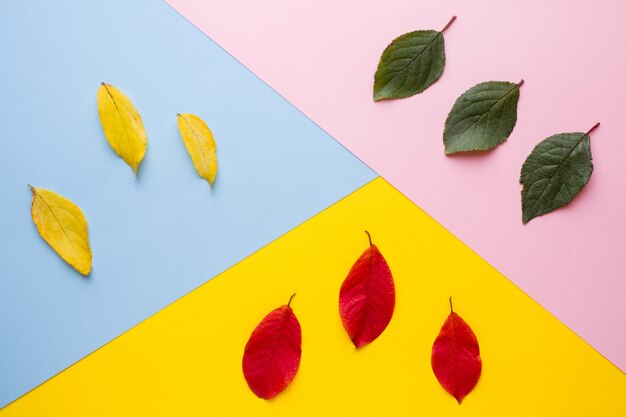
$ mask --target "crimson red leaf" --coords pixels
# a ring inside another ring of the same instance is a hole
[[[275,309],[265,316],[252,333],[246,345],[242,363],[243,372],[249,387],[259,398],[270,399],[282,392],[291,382],[295,376],[299,367],[301,356],[301,328],[299,322],[290,306],[292,296],[287,304]]]
[[[460,403],[463,399],[476,385],[480,377],[482,366],[477,338],[467,323],[457,314],[452,309],[452,302],[450,297],[450,307],[451,311],[433,345],[431,361],[432,369],[441,385]]]
[[[366,249],[352,267],[341,287],[339,299],[339,308],[342,321],[345,329],[357,349],[375,340],[385,329],[391,320],[395,305],[395,288],[391,272],[386,261],[376,246],[372,244],[370,235],[367,231],[370,247]]]

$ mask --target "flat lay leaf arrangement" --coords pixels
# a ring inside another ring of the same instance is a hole
[[[345,329],[357,350],[376,340],[387,327],[392,317],[395,304],[395,288],[390,268],[378,248],[372,242],[370,234],[366,231],[369,241],[369,246],[354,263],[340,288],[339,301],[339,313]],[[274,398],[290,384],[298,371],[301,355],[301,328],[298,320],[290,307],[292,296],[289,302],[266,315],[253,331],[245,347],[242,362],[243,373],[250,389],[257,397],[264,399]],[[431,364],[435,376],[440,383],[459,403],[474,389],[480,377],[482,366],[477,338],[469,326],[452,308],[452,301],[450,297],[450,313],[434,342],[432,349]]]
[[[69,200],[49,190],[31,187],[33,195],[32,210],[32,218],[42,238],[67,262],[83,275],[89,275],[92,264],[92,253],[88,242],[87,223],[83,214],[79,207]],[[140,164],[145,154],[147,143],[147,136],[140,114],[127,96],[114,86],[103,82],[97,92],[97,103],[100,119],[105,137],[114,150],[133,170],[136,176]],[[211,131],[203,120],[192,114],[178,114],[178,124],[183,141],[191,157],[198,174],[209,182],[212,187],[217,170],[216,142]]]
[[[589,181],[593,169],[589,141],[589,133],[579,132],[552,136],[539,144],[528,157],[522,168],[520,181],[523,185],[522,196],[522,220],[524,225],[534,218],[550,212],[569,203]],[[515,83],[500,81],[490,81],[477,84],[458,97],[446,119],[443,137],[445,154],[450,155],[465,152],[481,152],[491,150],[508,139],[517,123],[517,109],[522,81]],[[421,30],[408,33],[397,38],[383,51],[374,78],[374,101],[406,98],[422,92],[433,84],[441,77],[445,64],[445,56],[443,34],[456,18],[455,15],[441,31]]]
[[[598,127],[598,123],[586,132],[562,133],[548,137],[536,146],[523,164],[521,171],[523,224],[567,204],[587,185],[593,170],[589,134]],[[443,135],[445,154],[491,150],[508,140],[517,122],[517,108],[522,80],[517,83],[502,81],[486,81],[473,86],[458,97],[446,119]],[[366,231],[370,244],[352,265],[339,290],[339,315],[346,333],[357,350],[375,341],[387,328],[394,314],[396,294],[392,272],[381,252]],[[292,296],[287,303],[269,312],[254,329],[245,347],[242,362],[243,375],[251,391],[260,399],[271,399],[286,389],[298,372],[302,351],[302,332],[300,323],[291,306]],[[405,98],[421,93],[434,84],[442,75],[445,63],[444,33],[455,20],[454,15],[441,31],[419,30],[398,37],[383,51],[374,78],[373,101]],[[92,268],[92,255],[89,243],[87,222],[80,208],[70,200],[50,190],[32,187],[31,215],[39,234],[61,258],[83,275],[89,275]],[[431,364],[434,375],[445,390],[460,403],[474,389],[481,375],[482,363],[478,341],[472,329],[453,309],[450,298],[450,312],[432,346]],[[102,83],[97,92],[97,106],[104,135],[112,148],[132,169],[136,176],[146,151],[147,135],[140,114],[128,97],[113,85]],[[190,113],[179,114],[177,120],[180,134],[197,173],[213,187],[218,169],[215,140],[212,132],[202,118]]]

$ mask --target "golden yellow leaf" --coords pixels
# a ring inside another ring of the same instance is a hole
[[[178,114],[178,124],[180,132],[186,148],[191,156],[194,166],[199,175],[208,181],[212,187],[217,171],[216,144],[212,133],[204,121],[197,116],[192,114]]]
[[[98,90],[97,95],[98,109],[105,136],[112,147],[115,151],[133,170],[136,176],[138,167],[145,154],[147,142],[146,132],[140,115],[128,97],[115,87],[109,84],[102,83]]]
[[[88,240],[88,228],[86,220],[80,208],[69,200],[49,190],[31,187],[33,195],[32,208],[32,218],[41,236],[59,255],[63,259],[83,275],[88,275],[91,269],[92,261],[92,255]]]

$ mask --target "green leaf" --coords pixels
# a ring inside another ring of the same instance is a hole
[[[504,142],[510,135],[517,121],[517,106],[519,98],[519,89],[523,83],[523,80],[516,84],[508,82],[492,81],[477,84],[458,97],[446,119],[444,135],[445,154],[470,151],[483,151],[491,149]]]
[[[442,74],[445,64],[445,57],[443,33],[457,17],[453,17],[441,32],[430,30],[423,30],[411,32],[394,39],[390,45],[383,52],[375,75],[374,92],[373,97],[375,101],[389,99],[406,98],[422,92],[436,82]]]
[[[586,133],[579,132],[558,134],[549,137],[538,144],[527,158],[522,167],[520,181],[523,185],[522,198],[523,223],[527,223],[534,218],[552,211],[569,203],[584,187],[590,179],[593,169],[589,133],[600,125],[598,123]]]

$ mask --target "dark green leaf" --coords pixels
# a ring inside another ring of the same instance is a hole
[[[416,31],[405,34],[395,39],[383,52],[375,75],[374,92],[373,97],[375,101],[389,99],[406,98],[422,92],[438,80],[443,72],[445,61],[445,57],[443,33],[448,26],[455,20],[454,16],[442,31],[424,30]]]
[[[534,218],[552,211],[569,203],[582,189],[590,179],[593,169],[589,134],[598,124],[587,133],[578,132],[557,134],[549,137],[538,144],[527,158],[522,167],[520,181],[523,185],[522,200],[523,222],[527,223]]]
[[[444,138],[445,154],[469,151],[483,151],[491,149],[505,141],[510,135],[517,121],[517,105],[519,98],[519,87],[523,84],[523,80],[516,84],[508,82],[492,81],[478,84],[463,93],[455,102],[445,122]]]

